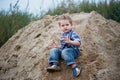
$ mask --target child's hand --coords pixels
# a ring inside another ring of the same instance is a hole
[[[52,44],[49,45],[50,50],[51,49],[56,47],[56,45],[52,43]]]
[[[68,38],[69,37],[64,37],[64,41],[69,44],[76,46],[80,46],[80,42],[76,40],[77,41],[73,41]]]
[[[71,40],[66,36],[65,35],[64,40],[66,43],[70,43]]]

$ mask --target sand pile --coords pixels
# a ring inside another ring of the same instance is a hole
[[[60,72],[50,73],[46,72],[45,68],[48,66],[49,51],[50,51],[49,47],[48,47],[51,43],[55,42],[58,46],[59,42],[59,37],[61,33],[59,30],[58,21],[59,16],[47,16],[40,20],[31,23],[24,28],[20,29],[16,34],[7,41],[5,45],[3,45],[0,49],[0,80],[120,80],[120,23],[114,22],[116,21],[108,20],[106,19],[96,12],[94,11],[90,13],[83,13],[72,14],[68,14],[73,20],[74,30],[80,34],[82,40],[81,55],[76,61],[81,65],[82,69],[82,75],[75,79],[72,74],[70,67],[66,67],[64,61],[61,62],[62,71]]]

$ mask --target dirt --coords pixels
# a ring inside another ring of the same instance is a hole
[[[72,14],[65,14],[68,15],[72,18],[74,27],[73,26],[74,31],[79,32],[77,33],[81,36],[82,42],[81,50],[81,54],[80,57],[75,61],[81,66],[82,70],[82,71],[80,76],[76,78],[73,77],[72,72],[70,67],[66,65],[64,61],[61,61],[61,66],[62,70],[61,72],[49,73],[45,70],[48,65],[49,53],[50,50],[48,46],[53,42],[59,45],[59,41],[61,32],[59,28],[58,21],[59,17],[63,15],[56,16],[52,16],[46,15],[43,19],[36,21],[32,22],[28,25],[25,27],[21,29],[4,44],[0,49],[0,80],[120,80],[120,23],[117,22],[112,20],[108,20],[101,16],[101,15],[94,11],[90,12],[92,13],[84,13],[84,12]]]

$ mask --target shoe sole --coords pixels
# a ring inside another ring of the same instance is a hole
[[[47,72],[58,72],[62,70],[60,69],[53,69],[47,68]]]

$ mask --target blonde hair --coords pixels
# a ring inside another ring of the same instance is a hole
[[[68,20],[71,25],[72,25],[72,20],[69,16],[65,15],[64,15],[59,19],[62,20]],[[60,25],[60,21],[58,24]]]

